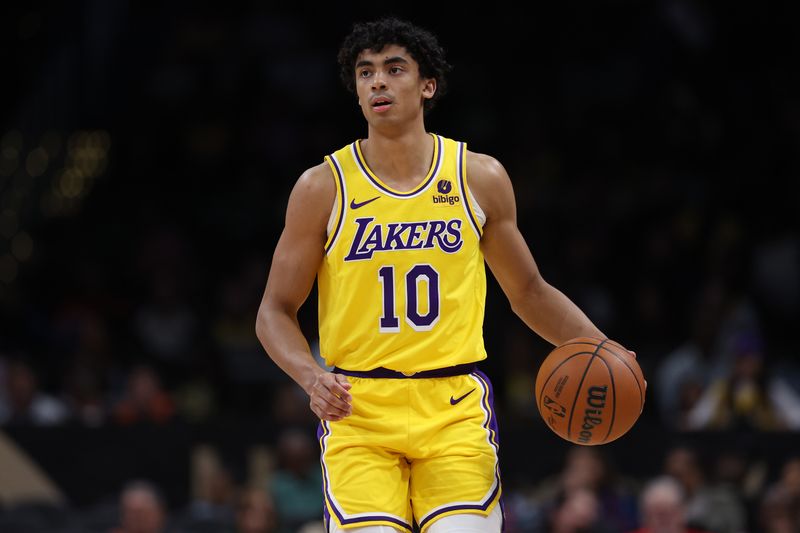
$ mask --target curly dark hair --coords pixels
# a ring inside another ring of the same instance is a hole
[[[437,38],[429,31],[404,20],[393,17],[386,17],[370,22],[355,23],[351,32],[344,40],[338,53],[341,80],[350,92],[355,93],[355,65],[358,55],[365,50],[378,52],[388,45],[396,45],[404,47],[419,65],[420,75],[424,78],[435,78],[437,83],[437,89],[433,97],[424,101],[424,110],[429,111],[446,92],[447,84],[445,76],[451,69],[451,65],[446,62],[444,49],[439,45]]]

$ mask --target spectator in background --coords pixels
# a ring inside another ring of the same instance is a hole
[[[713,458],[710,462],[713,478],[718,488],[734,494],[743,505],[750,523],[750,516],[758,506],[758,501],[763,494],[766,487],[768,466],[765,460],[764,454],[745,452],[747,443],[738,438],[738,442],[731,442],[729,447],[715,447]]]
[[[217,314],[213,319],[211,331],[214,344],[220,355],[224,372],[230,384],[232,396],[239,412],[262,413],[275,397],[273,390],[288,382],[293,383],[271,358],[266,357],[258,339],[253,333],[254,312],[258,307],[263,286],[263,273],[267,267],[264,260],[250,259],[239,266],[236,272],[221,282],[218,289]],[[305,397],[301,402],[304,409],[309,411]]]
[[[785,462],[781,470],[781,475],[779,479],[767,488],[760,502],[758,518],[761,529],[764,533],[795,533],[800,530],[800,456],[792,458]]]
[[[184,380],[191,369],[197,347],[200,342],[199,334],[202,330],[197,310],[199,306],[190,301],[191,295],[198,294],[196,277],[199,272],[189,238],[181,229],[169,223],[156,223],[152,227],[142,230],[143,235],[137,255],[137,276],[147,284],[142,288],[142,300],[138,302],[135,311],[132,331],[144,355],[148,356],[148,362],[155,367],[167,386],[171,389]]]
[[[182,528],[191,531],[195,529],[227,531],[233,528],[235,520],[236,490],[236,478],[234,465],[223,459],[221,454],[213,447],[209,445],[197,445],[194,450],[191,457],[192,471],[191,477],[192,497],[188,505],[183,511],[179,519]]]
[[[651,481],[645,486],[640,499],[641,527],[633,533],[704,533],[705,530],[688,526],[685,494],[679,482],[669,476],[662,476]]]
[[[312,439],[307,432],[297,429],[288,429],[279,436],[277,447],[278,464],[270,483],[270,488],[275,502],[281,533],[292,533],[305,523],[319,520],[323,507],[323,502],[321,490],[322,482],[318,452]]]
[[[758,531],[762,533],[797,533],[800,529],[800,521],[798,521],[797,503],[793,499],[789,491],[784,487],[778,484],[770,487],[763,496],[760,503],[758,511]]]
[[[741,533],[746,525],[746,509],[739,494],[728,484],[715,484],[709,483],[696,451],[686,446],[678,446],[668,452],[665,462],[664,473],[677,481],[685,494],[686,518],[688,526],[700,529],[706,529],[719,533]]]
[[[590,492],[599,507],[599,513],[603,518],[603,522],[613,530],[622,531],[631,529],[635,526],[637,518],[637,503],[633,483],[617,476],[607,456],[598,447],[574,446],[568,451],[564,467],[557,478],[548,480],[543,483],[535,498],[547,505],[557,502],[556,507],[561,507],[564,500],[577,491],[586,490]]]
[[[274,502],[268,492],[263,489],[255,488],[247,488],[242,491],[238,498],[238,502],[236,508],[236,533],[273,533],[277,531],[277,520]]]
[[[165,503],[160,491],[156,486],[147,481],[139,480],[131,482],[124,487],[120,496],[120,526],[113,529],[111,533],[162,533],[165,529],[167,515]]]
[[[76,363],[66,376],[64,389],[66,402],[73,414],[75,420],[81,424],[94,427],[102,425],[108,416],[108,409],[105,392],[105,383],[98,370],[85,364]]]
[[[65,423],[70,418],[70,413],[66,405],[57,398],[46,393],[40,389],[38,377],[31,366],[22,359],[12,359],[6,364],[5,371],[0,376],[0,391],[4,390],[5,394],[0,395],[0,425],[18,425],[51,426]]]
[[[771,376],[765,366],[765,357],[763,341],[758,334],[746,331],[737,336],[733,345],[733,364],[728,373],[711,383],[687,416],[687,429],[708,429],[795,430],[800,429],[800,396],[779,376]]]
[[[696,403],[703,389],[710,379],[712,361],[716,352],[719,328],[721,323],[727,294],[719,283],[708,283],[698,295],[696,305],[693,306],[690,337],[674,350],[666,355],[656,370],[654,391],[663,422],[668,428],[681,430],[686,428],[686,415]]]
[[[794,499],[796,512],[800,513],[800,460],[800,456],[795,456],[787,461],[784,465],[782,471],[781,484],[786,487],[786,488]],[[800,518],[800,514],[797,517]]]
[[[162,424],[166,423],[172,419],[175,412],[173,401],[168,394],[162,387],[159,377],[151,367],[145,366],[138,366],[129,374],[125,394],[114,407],[112,415],[115,423],[122,425],[128,425],[143,422]]]
[[[570,492],[564,492],[559,495],[550,514],[548,526],[546,530],[549,533],[612,533],[619,530],[610,527],[602,513],[601,506],[594,492],[585,488],[581,488]]]
[[[181,293],[177,280],[165,274],[160,274],[154,278],[149,300],[143,303],[137,311],[135,318],[136,335],[144,351],[171,385],[181,381],[190,365],[198,327],[198,321],[192,308]]]

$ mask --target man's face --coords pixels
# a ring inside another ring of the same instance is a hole
[[[121,507],[121,522],[125,533],[158,533],[162,531],[164,520],[164,514],[160,504],[153,495],[148,492],[143,490],[134,489],[128,491],[122,496]]]
[[[645,503],[643,512],[644,516],[644,522],[651,531],[658,533],[675,533],[683,531],[685,526],[685,516],[683,507],[680,501],[668,495],[660,495],[652,497]]]
[[[786,463],[782,470],[783,470],[782,480],[787,489],[795,496],[800,496],[800,458],[794,458]]]
[[[665,480],[646,489],[643,494],[641,504],[643,524],[647,530],[653,533],[683,533],[686,529],[686,518],[683,495],[679,485],[675,480],[669,481]]]
[[[364,115],[370,124],[394,123],[413,119],[421,113],[423,100],[432,97],[436,89],[436,83],[434,79],[421,78],[418,64],[403,46],[389,45],[378,52],[367,50],[362,51],[357,58],[355,70],[357,95]]]

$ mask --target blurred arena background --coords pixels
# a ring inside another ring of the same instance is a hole
[[[289,191],[301,172],[367,131],[358,107],[337,79],[336,51],[353,22],[388,13],[385,5],[276,6],[268,2],[141,2],[86,0],[71,2],[19,2],[0,9],[0,531],[116,532],[141,531],[318,531],[322,505],[314,423],[306,398],[270,361],[255,338],[254,322]],[[690,524],[717,533],[800,531],[800,361],[798,357],[798,178],[800,174],[800,90],[796,4],[719,3],[687,0],[619,1],[529,4],[530,16],[498,3],[478,10],[435,3],[392,5],[393,12],[435,31],[454,66],[450,92],[428,118],[428,128],[497,157],[512,175],[519,209],[519,224],[545,277],[577,302],[608,335],[635,350],[650,385],[643,417],[626,437],[600,448],[573,448],[545,428],[531,399],[536,370],[551,347],[523,326],[491,279],[484,332],[490,357],[482,367],[495,381],[503,446],[508,531],[631,531],[640,526],[652,494],[651,481],[666,475],[679,482]],[[310,341],[316,337],[314,294],[300,316]]]

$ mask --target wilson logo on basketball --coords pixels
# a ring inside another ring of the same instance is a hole
[[[587,404],[591,407],[586,409],[581,432],[579,433],[578,441],[585,444],[590,442],[592,438],[592,433],[595,427],[603,423],[602,414],[606,404],[607,386],[597,387],[599,386],[591,386],[588,390]]]

